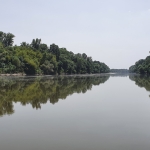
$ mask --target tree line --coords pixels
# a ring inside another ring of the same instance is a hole
[[[129,70],[127,69],[110,69],[110,72],[113,73],[121,73],[122,74],[129,73]]]
[[[9,73],[13,74],[14,73],[21,73],[29,75],[42,74],[46,75],[65,74],[84,74],[89,73],[87,74],[96,73],[106,73],[110,71],[109,67],[104,63],[99,61],[94,61],[91,59],[93,58],[88,56],[84,53],[80,53],[74,54],[73,52],[69,51],[65,48],[59,48],[59,46],[55,44],[52,44],[49,46],[41,41],[41,39],[36,38],[31,41],[31,43],[23,42],[18,46],[16,45],[13,46],[15,36],[11,33],[5,33],[1,31],[0,32],[0,73]]]
[[[141,59],[139,60],[133,65],[129,67],[129,72],[133,73],[144,74],[150,75],[150,56],[148,56],[144,59]]]

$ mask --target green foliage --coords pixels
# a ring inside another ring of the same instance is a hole
[[[50,73],[54,72],[53,68],[54,70],[54,65],[49,62],[51,61],[46,60],[45,61],[41,66],[41,70],[43,70],[43,73],[47,75],[52,74]]]
[[[13,39],[15,36],[13,34],[9,33],[5,33],[1,31],[0,32],[0,41],[3,45],[5,47],[14,45],[13,44],[14,40]]]
[[[50,45],[49,53],[50,52],[54,55],[56,56],[56,60],[59,61],[60,51],[58,46],[54,44]]]
[[[141,59],[135,63],[135,65],[130,66],[129,71],[129,72],[133,73],[146,74],[150,74],[150,56],[147,56],[146,59]]]
[[[21,43],[20,46],[12,46],[13,42],[14,35],[10,33],[5,34],[7,33],[0,32],[0,73],[24,73],[28,75],[43,74],[49,75],[52,74],[83,74],[90,73],[88,74],[95,73],[105,73],[110,71],[109,67],[104,63],[102,63],[98,61],[93,61],[91,57],[87,56],[85,53],[81,54],[80,53],[76,54],[67,50],[66,48],[59,48],[58,45],[52,44],[51,43],[50,48],[45,44],[40,42],[42,40],[37,38],[32,40],[31,44],[24,42]],[[141,67],[141,71],[143,71],[142,69]]]
[[[38,50],[40,48],[41,40],[42,39],[35,38],[37,39],[33,39],[31,43],[31,47],[36,50]]]
[[[43,53],[44,52],[48,50],[48,46],[45,44],[40,44],[40,49]]]
[[[26,43],[27,42],[23,42],[19,45],[25,47],[30,47],[30,44]]]

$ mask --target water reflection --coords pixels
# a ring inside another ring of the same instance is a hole
[[[68,95],[72,95],[74,93],[85,93],[89,90],[91,90],[93,85],[98,85],[102,83],[103,83],[109,79],[108,75],[104,76],[69,76],[49,77],[20,77],[16,78],[8,77],[1,77],[0,80],[0,115],[9,114],[7,115],[14,113],[13,104],[13,102],[19,102],[23,105],[30,104],[32,105],[32,107],[37,109],[41,108],[41,104],[45,104],[49,101],[53,104],[57,103],[60,99],[66,99]]]
[[[144,88],[148,91],[150,91],[150,77],[148,76],[132,75],[130,75],[129,78],[133,81],[135,81],[135,84],[140,87]]]

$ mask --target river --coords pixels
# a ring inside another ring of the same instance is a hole
[[[150,96],[150,77],[144,77],[137,75],[123,75],[119,74],[117,75],[73,76],[21,77],[0,77],[0,149],[3,150],[149,150],[150,148]]]

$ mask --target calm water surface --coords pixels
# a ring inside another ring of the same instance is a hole
[[[60,77],[20,77],[16,78],[4,77],[0,77],[0,149],[3,150],[150,150],[150,96],[150,77],[131,76],[124,76],[106,75],[104,76],[96,76],[82,77],[78,76]]]

